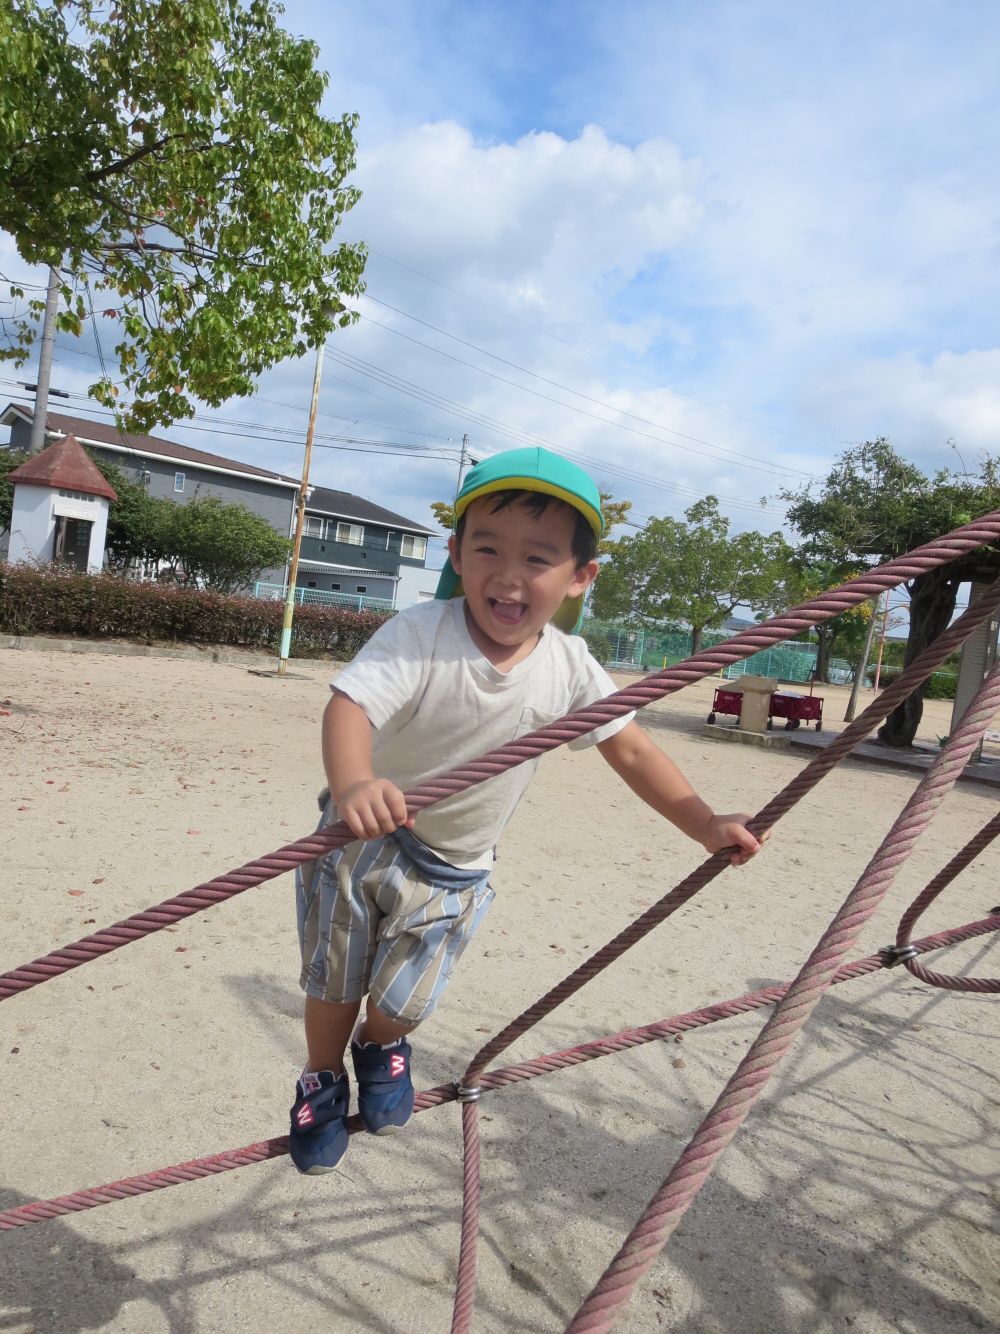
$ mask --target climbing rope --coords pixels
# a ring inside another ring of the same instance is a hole
[[[902,813],[742,1061],[613,1260],[567,1328],[568,1334],[590,1334],[606,1331],[683,1216],[723,1150],[729,1144],[796,1036],[835,976],[839,962],[884,897],[898,871],[961,772],[1000,705],[1000,668],[998,664],[905,806]]]
[[[979,855],[1000,833],[1000,813],[997,813],[942,870],[917,897],[903,915],[897,931],[896,950],[902,952],[909,945],[911,928],[947,885]],[[985,993],[1000,993],[1000,978],[984,978],[953,976],[935,972],[916,963],[914,957],[903,957],[899,959],[913,975],[929,985],[951,990]]]
[[[484,1094],[617,1053],[773,1005],[785,995],[789,984],[777,984],[640,1027],[627,1030],[485,1074],[480,1082]],[[0,1231],[11,1230],[70,1214],[284,1156],[288,1151],[288,1137],[282,1136],[58,1197],[34,1202],[0,1212]],[[912,942],[911,948],[921,954],[973,939],[1000,929],[999,913]],[[838,985],[894,966],[884,950],[839,968],[832,985]],[[415,1114],[459,1100],[459,1086],[451,1082],[416,1094]],[[347,1119],[347,1130],[352,1135],[364,1129],[359,1115]]]
[[[996,668],[797,977],[789,986],[774,988],[502,1070],[485,1072],[488,1063],[728,866],[727,853],[715,854],[599,951],[481,1048],[458,1085],[428,1090],[416,1096],[418,1112],[457,1099],[462,1103],[464,1157],[462,1242],[452,1330],[465,1334],[472,1320],[480,1197],[478,1106],[480,1093],[679,1031],[670,1025],[695,1026],[761,1005],[776,1004],[775,1011],[635,1228],[569,1327],[573,1331],[606,1330],[660,1250],[826,988],[850,977],[902,962],[917,976],[938,985],[975,990],[1000,990],[993,980],[949,978],[914,962],[924,950],[998,929],[1000,913],[920,942],[909,942],[911,927],[928,905],[1000,830],[1000,817],[988,823],[927,887],[901,920],[896,945],[846,968],[839,963],[887,891],[896,872],[958,776],[1000,703],[1000,667]],[[1000,510],[745,632],[544,728],[405,793],[410,814],[559,745],[834,616],[1000,536]],[[342,822],[1,976],[0,1001],[255,886],[354,838]],[[999,579],[824,751],[755,816],[749,828],[760,836],[935,669],[1000,603]],[[0,1231],[274,1157],[288,1150],[282,1137],[0,1214]],[[352,1133],[361,1125],[355,1116],[347,1123]]]
[[[866,736],[944,660],[1000,603],[1000,578],[947,631],[936,640],[826,748],[816,756],[749,823],[748,828],[759,836],[811,790],[832,767]],[[678,909],[728,866],[728,854],[719,852],[708,858],[674,888],[484,1045],[463,1074],[462,1084],[473,1087],[481,1071],[512,1043],[615,960],[652,929]],[[471,1326],[472,1302],[466,1294],[473,1291],[477,1252],[477,1230],[471,1225],[463,1225],[459,1259],[459,1283],[462,1299],[456,1298],[452,1327],[453,1334],[464,1334]],[[475,1172],[465,1172],[463,1202],[466,1216],[478,1211],[479,1178]]]

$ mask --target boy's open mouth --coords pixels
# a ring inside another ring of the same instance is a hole
[[[518,601],[501,600],[489,597],[488,601],[492,612],[498,621],[504,624],[513,626],[519,624],[527,612],[527,605]]]

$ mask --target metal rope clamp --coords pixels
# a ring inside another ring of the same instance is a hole
[[[920,952],[914,944],[908,943],[900,946],[894,945],[885,946],[879,951],[884,967],[892,968],[913,959],[919,957]]]
[[[457,1100],[461,1103],[474,1103],[479,1101],[481,1096],[482,1090],[480,1086],[466,1086],[456,1082],[454,1086],[456,1091]]]

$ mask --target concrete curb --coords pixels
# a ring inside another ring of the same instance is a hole
[[[238,666],[247,668],[276,667],[277,653],[269,655],[236,649],[229,649],[208,645],[183,645],[175,646],[141,643],[33,636],[7,636],[0,636],[1,649],[148,658],[163,658],[204,662],[210,664]],[[333,660],[319,659],[296,660],[296,665],[314,663],[327,668]]]

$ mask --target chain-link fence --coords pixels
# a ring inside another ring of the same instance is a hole
[[[679,628],[635,628],[590,618],[585,622],[583,633],[594,656],[607,668],[643,671],[658,670],[684,660],[693,653],[693,638],[690,631]],[[782,681],[806,683],[816,668],[817,645],[794,641],[761,652],[728,667],[724,674],[728,680],[747,674],[773,676]],[[702,648],[710,647],[732,637],[727,632],[711,630],[702,635]],[[851,669],[846,662],[834,659],[831,669],[846,671],[849,679]]]

